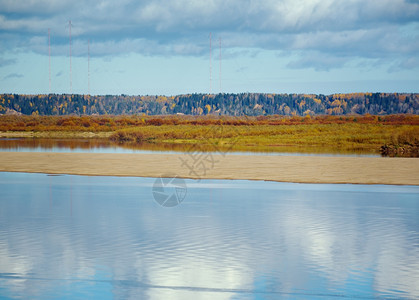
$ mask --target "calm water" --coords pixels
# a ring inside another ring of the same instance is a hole
[[[135,144],[114,143],[106,139],[55,139],[33,138],[0,138],[0,152],[67,152],[90,153],[153,153],[176,154],[184,152],[193,152],[197,151],[202,152],[212,152],[216,151],[213,146],[208,146],[199,145],[199,148],[193,145],[175,144],[155,144],[151,143]],[[339,148],[327,149],[319,147],[280,146],[282,147],[268,147],[264,150],[252,151],[229,151],[229,149],[217,149],[220,151],[227,152],[231,155],[290,155],[305,156],[309,155],[324,156],[357,156],[380,157],[380,155],[370,150],[361,149],[353,150],[337,149]]]
[[[396,298],[419,299],[419,187],[402,186],[324,185],[218,180],[186,180],[187,196],[180,205],[170,208],[162,207],[154,201],[152,189],[155,178],[86,177],[80,176],[48,176],[44,174],[0,173],[0,298],[49,299],[274,299]]]

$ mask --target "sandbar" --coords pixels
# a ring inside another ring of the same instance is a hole
[[[276,156],[216,154],[135,154],[89,153],[16,152],[1,152],[0,157],[0,172],[18,172],[104,176],[156,177],[167,176],[178,176],[183,178],[204,179],[227,179],[260,180],[303,183],[339,183],[364,184],[415,185],[419,185],[419,158],[350,157],[300,156]]]

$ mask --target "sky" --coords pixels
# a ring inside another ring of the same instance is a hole
[[[13,93],[28,94],[53,93],[152,95],[176,95],[190,93],[234,93],[251,92],[274,93],[310,93],[323,94],[361,92],[419,92],[419,0],[182,0],[87,0],[83,1],[53,0],[0,0],[0,93]],[[70,67],[70,19],[71,23],[71,72]]]

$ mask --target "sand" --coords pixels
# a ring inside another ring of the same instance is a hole
[[[219,155],[165,154],[129,154],[63,153],[9,152],[1,152],[0,157],[0,171],[7,172],[21,172],[59,174],[144,177],[177,176],[185,178],[206,179],[231,179],[264,180],[284,182],[311,183],[340,183],[365,184],[419,185],[419,158],[347,157],[301,156],[283,156]]]

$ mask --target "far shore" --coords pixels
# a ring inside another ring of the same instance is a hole
[[[100,132],[78,131],[0,131],[0,138],[72,138],[79,139],[84,138],[82,139],[91,138],[108,138],[113,132]]]
[[[183,178],[204,179],[226,179],[259,180],[304,183],[367,184],[407,185],[419,185],[419,158],[348,157],[300,156],[262,156],[240,155],[198,154],[136,154],[78,153],[49,153],[27,152],[1,152],[0,157],[0,172],[17,172],[103,176],[155,177],[168,176],[178,176]]]

